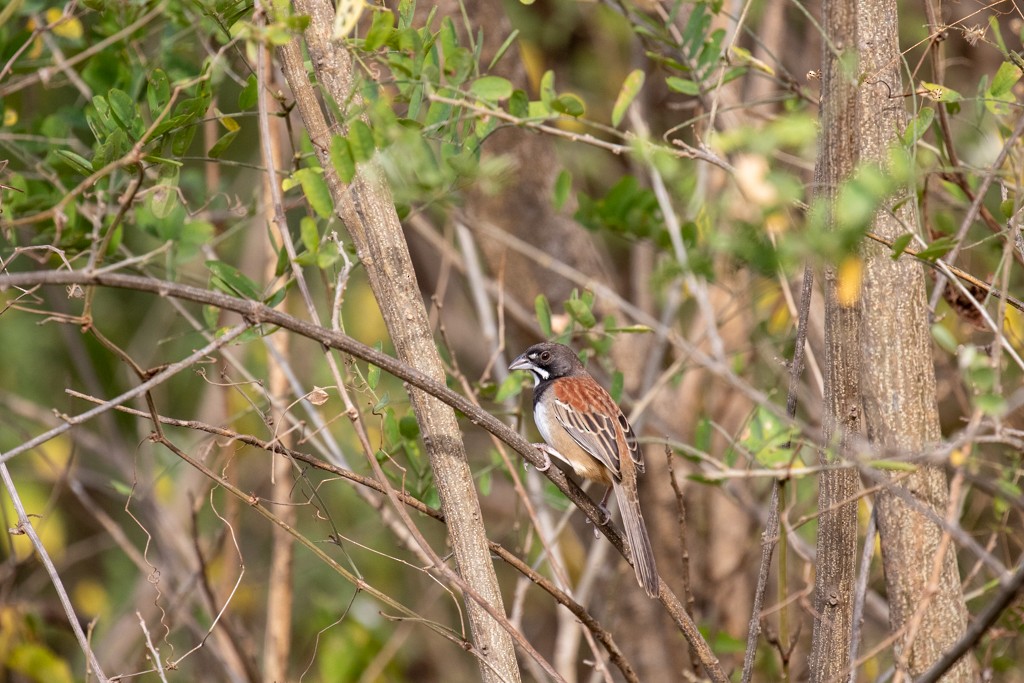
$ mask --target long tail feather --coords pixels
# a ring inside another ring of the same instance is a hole
[[[613,486],[630,550],[637,579],[640,585],[650,597],[657,597],[661,589],[653,552],[643,519],[634,479],[634,482],[615,482]]]

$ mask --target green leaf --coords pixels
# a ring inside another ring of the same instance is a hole
[[[370,365],[367,374],[367,384],[371,390],[375,390],[379,383],[381,375],[381,368],[375,365]]]
[[[999,65],[999,69],[992,78],[992,85],[988,86],[988,96],[1000,99],[1010,94],[1014,87],[1021,78],[1021,70],[1014,66],[1012,61],[1004,61]]]
[[[147,82],[147,102],[152,116],[157,116],[164,108],[167,104],[170,98],[170,86],[168,77],[165,71],[159,68],[155,68],[148,73]]]
[[[183,258],[191,258],[205,245],[209,244],[215,235],[216,230],[212,223],[204,220],[187,220],[182,224],[175,241],[175,247],[179,255]]]
[[[551,104],[551,108],[557,112],[574,117],[579,117],[584,115],[585,111],[585,105],[582,99],[575,95],[571,94],[564,94],[557,97]]]
[[[138,109],[133,98],[123,91],[118,89],[112,89],[107,96],[112,115],[121,127],[128,133],[136,137],[141,133],[140,127],[142,123]]]
[[[913,232],[908,232],[901,235],[894,240],[891,248],[892,252],[891,258],[896,261],[905,251],[910,242],[913,240],[914,236]]]
[[[248,78],[245,86],[238,95],[238,106],[240,110],[245,111],[250,109],[256,106],[258,101],[258,85],[256,76],[252,73]]]
[[[519,29],[514,29],[505,40],[495,53],[490,62],[487,69],[489,71],[493,69],[495,65],[507,51],[518,37],[519,35]]]
[[[991,29],[993,36],[1000,51],[1005,55],[1008,51],[1005,42],[1001,34],[999,19],[998,15],[992,15],[988,17],[989,28]]]
[[[542,102],[550,108],[558,94],[554,91],[554,72],[548,69],[543,75],[540,84],[540,94]]]
[[[986,107],[993,113],[999,115],[1007,114],[1011,111],[1010,106],[1015,100],[1011,90],[1021,77],[1021,70],[1011,62],[1007,61],[1001,64],[986,93]]]
[[[420,430],[418,422],[414,416],[406,415],[399,420],[399,432],[403,438],[411,441],[417,439],[420,433]]]
[[[946,236],[935,240],[926,247],[917,253],[917,257],[923,260],[933,262],[943,256],[954,248],[957,240],[955,236]]]
[[[636,324],[620,327],[612,327],[606,328],[606,332],[611,333],[644,334],[651,333],[655,330],[649,326],[641,324]]]
[[[624,374],[620,371],[615,371],[612,375],[612,380],[609,389],[609,393],[617,404],[621,399],[624,388]]]
[[[700,94],[700,89],[698,84],[693,81],[676,77],[668,77],[665,82],[671,90],[688,95],[696,96]]]
[[[510,98],[514,91],[512,83],[508,80],[504,78],[496,76],[484,76],[474,81],[470,87],[470,92],[481,99],[490,102],[496,102]]]
[[[934,101],[948,103],[958,102],[962,100],[962,96],[956,91],[945,85],[936,84],[922,81],[920,85],[923,92],[928,98]]]
[[[587,329],[589,329],[596,325],[597,321],[590,307],[586,302],[580,299],[571,298],[565,302],[565,307],[570,316],[582,326]]]
[[[627,110],[634,100],[645,82],[645,72],[640,69],[635,69],[626,77],[621,87],[613,107],[611,118],[612,125],[616,127],[620,124]]]
[[[219,159],[239,134],[238,130],[229,131],[218,139],[208,152],[208,157],[215,159]]]
[[[157,156],[158,155],[147,154],[142,158],[146,161],[153,164],[170,165],[180,167],[184,166],[183,162],[173,159]]]
[[[161,219],[167,218],[178,205],[178,199],[177,188],[180,174],[178,166],[163,166],[160,171],[160,175],[157,186],[148,196],[150,209],[156,218]]]
[[[240,132],[240,126],[233,118],[226,116],[220,116],[219,121],[224,126],[227,131],[222,137],[218,139],[208,152],[208,156],[215,159],[220,158]]]
[[[908,124],[902,136],[902,140],[905,146],[909,147],[915,144],[928,130],[934,118],[934,109],[931,107],[924,107],[918,113]]]
[[[288,286],[286,285],[279,288],[268,297],[265,298],[263,303],[270,308],[274,308],[282,302],[287,294]]]
[[[553,333],[552,324],[552,313],[550,305],[545,295],[539,294],[535,300],[535,311],[537,319],[544,337],[551,337]]]
[[[792,461],[794,454],[792,448],[783,448],[800,432],[797,428],[786,425],[773,413],[764,408],[759,406],[754,412],[741,434],[740,442],[746,449],[752,453],[759,463],[767,467],[785,464]]]
[[[367,34],[362,47],[367,51],[374,51],[386,44],[391,37],[394,31],[394,24],[395,18],[391,11],[386,9],[382,9],[374,12],[371,26]]]
[[[329,151],[331,162],[342,181],[349,184],[355,176],[356,168],[347,139],[339,135],[334,135],[332,138]]]
[[[303,216],[300,222],[300,234],[302,242],[308,252],[315,253],[319,251],[320,243],[320,236],[315,220],[308,216]]]
[[[688,474],[686,478],[691,481],[707,485],[721,487],[725,481],[723,478],[714,478],[697,473],[692,474]]]
[[[56,154],[74,169],[85,175],[90,175],[94,170],[91,163],[83,157],[69,150],[63,149],[57,149]]]
[[[521,119],[529,117],[530,111],[530,103],[527,95],[524,90],[516,89],[511,96],[508,105],[508,110],[511,115]]]
[[[301,185],[305,197],[316,214],[322,218],[330,218],[333,208],[333,204],[328,187],[322,176],[322,169],[305,168],[294,171],[293,176]]]
[[[493,399],[495,403],[502,403],[517,396],[521,393],[523,385],[521,376],[517,374],[513,373],[506,377],[498,388]]]
[[[174,132],[171,139],[171,147],[172,153],[176,156],[183,156],[188,150],[191,144],[197,129],[196,125],[187,125]]]
[[[936,343],[944,350],[952,354],[956,354],[959,345],[953,334],[945,327],[938,323],[931,325],[931,334]]]
[[[569,195],[572,185],[572,175],[569,170],[563,169],[559,174],[554,185],[553,202],[555,209],[561,209],[565,203]]]
[[[368,125],[361,120],[357,119],[350,126],[348,138],[349,146],[353,160],[357,163],[367,161],[372,158],[375,148],[373,135]]]
[[[205,265],[212,272],[211,285],[229,294],[257,301],[261,300],[260,287],[235,267],[221,261],[207,261]]]
[[[701,418],[695,430],[693,440],[693,447],[697,450],[706,453],[710,452],[712,444],[712,439],[714,432],[714,428],[712,422],[706,418]]]

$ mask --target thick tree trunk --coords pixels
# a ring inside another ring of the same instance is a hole
[[[820,478],[816,573],[814,602],[815,617],[810,658],[810,678],[812,682],[842,680],[849,668],[857,542],[856,503],[850,502],[859,490],[859,479],[855,471],[838,469],[823,472]],[[834,224],[835,197],[838,186],[853,173],[857,162],[856,130],[857,110],[856,71],[850,66],[853,46],[851,39],[857,29],[855,7],[852,0],[824,0],[823,21],[826,33],[823,49],[821,106],[820,110],[821,136],[815,175],[816,195],[823,200],[830,224]],[[823,440],[835,453],[844,454],[861,432],[859,356],[861,307],[859,301],[847,306],[840,304],[837,294],[837,277],[834,267],[826,267],[824,275],[825,299],[825,352]],[[823,451],[823,461],[831,457]]]
[[[335,204],[335,210],[345,223],[366,272],[399,359],[443,384],[446,376],[436,348],[404,235],[387,185],[379,168],[372,164],[362,166],[348,187],[342,187],[327,155],[331,137],[318,102],[297,97],[299,109],[322,164]],[[410,388],[409,394],[429,456],[460,575],[475,592],[498,613],[504,614],[503,602],[492,562],[477,494],[454,410],[421,390]],[[327,0],[295,0],[297,12],[312,17],[304,37],[319,85],[338,105],[357,102],[353,94],[352,60],[345,48],[329,40],[334,10]],[[477,656],[481,659],[482,681],[514,682],[521,680],[511,636],[477,601],[467,598],[467,609]],[[300,54],[295,50],[284,53],[289,83],[306,78]]]
[[[876,448],[915,453],[941,440],[923,267],[909,258],[892,261],[887,249],[876,245],[866,246],[862,295],[863,313],[861,333],[864,426]],[[943,533],[937,525],[906,505],[894,492],[885,491],[876,498],[892,630],[906,630],[897,645],[897,663],[906,675],[919,676],[962,634],[966,626],[966,612],[953,544],[941,542]],[[897,34],[898,16],[895,0],[862,0],[858,5],[860,16],[858,39],[864,83],[859,90],[859,121],[857,136],[862,161],[884,164],[895,133],[906,129],[907,119],[900,76],[901,60]],[[947,515],[948,495],[946,476],[938,467],[926,467],[895,483],[940,517]],[[893,213],[878,212],[872,231],[892,241],[915,222],[911,203],[905,202]],[[968,656],[947,674],[946,681],[973,681],[974,662]],[[920,627],[908,627],[914,619],[920,619]],[[937,586],[929,586],[934,575],[938,576]]]
[[[878,448],[913,453],[940,439],[922,266],[907,258],[894,262],[884,248],[869,245],[864,248],[862,291],[858,301],[847,307],[838,302],[835,271],[826,269],[826,443],[847,455],[850,441],[862,433]],[[822,13],[826,32],[821,113],[822,138],[818,166],[819,192],[829,199],[829,211],[834,209],[835,190],[860,162],[886,163],[888,150],[907,123],[899,71],[896,3],[892,0],[826,0]],[[943,544],[941,528],[905,504],[891,489],[877,496],[877,509],[893,631],[902,634],[896,648],[897,663],[904,674],[919,675],[964,631],[966,615],[954,551]],[[833,505],[857,492],[857,479],[852,473],[831,472],[822,477],[815,602],[816,616],[811,658],[811,681],[843,679],[849,669],[852,588],[856,545],[856,504]],[[893,482],[939,516],[945,516],[948,500],[945,476],[940,469],[925,469]],[[879,211],[872,230],[892,240],[915,223],[911,205],[905,201],[894,213]],[[967,659],[949,674],[952,681],[972,681],[974,664]]]

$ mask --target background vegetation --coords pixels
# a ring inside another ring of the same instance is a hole
[[[917,644],[961,642],[969,654],[949,680],[1024,680],[1021,617],[1022,310],[1022,288],[1020,52],[1024,18],[1011,2],[888,5],[835,33],[847,5],[811,2],[391,3],[258,1],[11,0],[0,9],[0,349],[0,468],[5,535],[0,552],[0,679],[13,681],[132,680],[693,680],[922,680],[937,658]],[[594,528],[595,511],[561,473],[522,468],[533,438],[528,379],[504,368],[524,347],[544,337],[573,344],[642,434],[648,470],[640,490],[666,590],[657,602],[636,586],[614,527]],[[916,548],[900,545],[874,511],[896,500],[932,534]],[[908,375],[942,435],[902,441],[924,421],[887,381]],[[912,423],[884,435],[872,421],[873,399],[879,395]],[[870,25],[897,25],[897,58],[867,38]],[[845,551],[829,556],[831,512],[846,514]],[[941,637],[929,609],[960,606]],[[876,277],[889,263],[909,275],[907,287]],[[861,104],[830,119],[845,86]],[[898,579],[917,573],[907,610]],[[910,358],[902,349],[921,332],[924,345]],[[831,177],[826,155],[849,152]],[[884,334],[871,334],[876,313],[890,322]],[[849,585],[824,583],[847,566]],[[837,651],[822,643],[829,630],[845,645]]]

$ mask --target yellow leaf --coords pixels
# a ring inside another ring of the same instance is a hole
[[[789,225],[787,217],[781,212],[775,211],[765,216],[764,223],[766,232],[770,234],[780,235],[786,231]]]
[[[52,33],[58,37],[70,39],[74,40],[81,39],[84,33],[82,24],[80,20],[73,16],[68,16],[62,20],[63,14],[62,10],[58,8],[51,8],[46,11],[45,15],[48,24],[56,24],[52,29]]]
[[[17,122],[19,117],[17,111],[11,108],[5,107],[3,113],[3,126],[7,127],[14,126]]]
[[[48,507],[49,491],[38,485],[21,481],[17,485],[19,496],[33,526],[52,559],[59,564],[64,554],[67,545],[64,521],[56,512]],[[34,548],[28,535],[17,528],[18,521],[14,506],[9,497],[0,495],[0,505],[10,528],[16,529],[11,534],[11,541],[0,550],[0,557],[7,557],[12,546],[17,560],[23,561],[34,555]]]
[[[837,298],[840,305],[847,307],[855,305],[859,301],[861,289],[863,270],[863,264],[860,258],[856,256],[849,256],[840,265],[837,277]]]
[[[962,449],[956,449],[951,452],[949,456],[949,462],[952,467],[961,467],[966,463],[970,450],[969,446]]]
[[[109,595],[102,583],[90,578],[81,579],[74,587],[73,596],[74,603],[78,612],[90,617],[98,616],[104,613],[110,602]]]
[[[1008,331],[1018,342],[1024,338],[1024,314],[1008,306],[1005,313],[1004,322]]]

